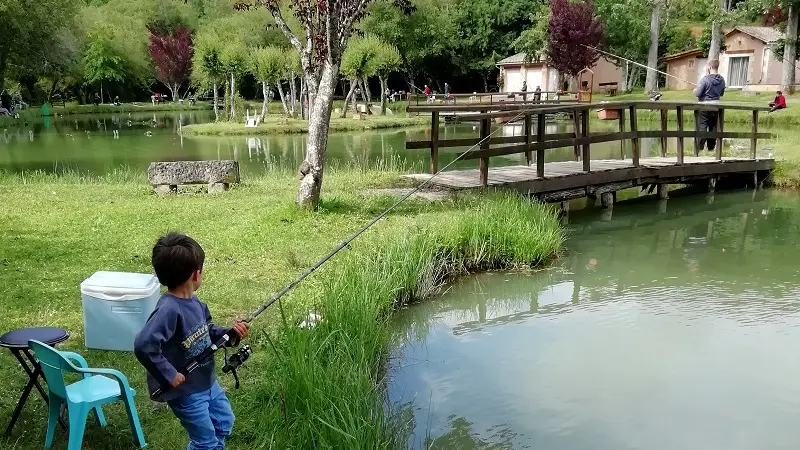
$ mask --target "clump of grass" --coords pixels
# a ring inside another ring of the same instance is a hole
[[[246,413],[275,432],[268,437],[280,448],[308,447],[361,449],[394,448],[404,441],[402,420],[388,413],[382,389],[387,346],[390,338],[388,322],[394,309],[404,304],[429,297],[445,282],[455,276],[473,271],[537,265],[552,257],[562,244],[563,236],[553,210],[515,195],[495,194],[483,202],[472,197],[456,200],[464,209],[454,214],[410,222],[396,234],[374,233],[342,255],[324,275],[314,302],[325,318],[314,330],[300,330],[285,314],[281,337],[271,345],[276,355],[274,375],[279,394],[274,393],[275,386],[256,387],[258,399]],[[254,439],[264,445],[269,444],[264,433],[255,433]]]

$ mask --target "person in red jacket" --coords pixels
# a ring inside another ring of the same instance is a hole
[[[772,108],[770,112],[773,112],[780,109],[784,109],[787,107],[786,100],[784,96],[781,91],[777,91],[777,94],[773,102],[768,105]]]

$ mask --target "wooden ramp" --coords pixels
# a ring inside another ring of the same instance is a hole
[[[590,172],[583,171],[583,161],[548,162],[544,164],[544,177],[537,176],[537,167],[533,165],[494,167],[488,169],[487,187],[515,189],[529,194],[562,193],[556,197],[543,199],[552,201],[647,184],[670,184],[735,175],[757,176],[758,172],[763,172],[762,179],[772,167],[775,160],[726,157],[719,160],[711,156],[684,156],[682,165],[678,163],[677,157],[663,157],[643,158],[639,159],[639,167],[635,167],[632,159],[608,160],[592,160]],[[479,169],[444,171],[432,178],[431,185],[442,188],[463,190],[482,188]],[[406,176],[420,182],[431,179],[431,174],[415,174]],[[581,192],[562,192],[576,189]]]

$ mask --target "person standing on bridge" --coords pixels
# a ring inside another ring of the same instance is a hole
[[[701,80],[693,92],[700,102],[717,102],[724,95],[725,89],[725,79],[718,73],[719,65],[719,60],[710,60],[707,66],[707,73]],[[701,111],[696,131],[701,132],[715,132],[717,127],[718,112],[714,111]],[[707,146],[708,151],[714,151],[716,144],[716,139],[712,138],[705,138],[699,140],[698,146],[700,151]]]

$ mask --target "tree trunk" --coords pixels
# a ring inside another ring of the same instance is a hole
[[[369,104],[372,101],[371,92],[369,88],[369,85],[367,77],[364,77],[363,81],[364,91],[366,95],[367,101]]]
[[[362,97],[365,104],[365,114],[370,115],[371,115],[371,111],[369,103],[370,103],[369,91],[367,89],[367,84],[363,79],[359,82],[361,83],[362,93]]]
[[[721,17],[719,17],[715,20],[713,20],[711,30],[711,41],[709,49],[708,60],[710,61],[715,60],[719,60],[719,56],[721,51],[722,38],[721,25]],[[728,8],[728,0],[719,0],[719,10],[715,12],[720,15],[720,16],[726,12]]]
[[[796,68],[795,63],[797,55],[796,43],[798,35],[798,22],[800,19],[800,8],[790,3],[788,11],[788,16],[786,28],[781,83],[781,90],[794,94],[795,76],[795,72]]]
[[[231,73],[230,84],[230,113],[229,120],[235,121],[236,117],[235,104],[235,98],[236,94],[235,87],[235,78],[233,73]]]
[[[216,80],[214,80],[213,85],[213,106],[215,117],[215,122],[219,122],[218,100],[218,88]]]
[[[305,101],[306,97],[307,84],[305,80],[305,77],[301,77],[300,82],[301,85],[300,90],[299,100],[300,104],[300,112],[302,120],[307,118],[306,103]]]
[[[56,76],[53,81],[50,88],[49,93],[48,91],[47,102],[49,103],[55,91],[57,84],[60,80],[60,78]],[[1,83],[0,86],[2,85]]]
[[[296,117],[297,98],[296,79],[296,75],[294,71],[292,71],[291,74],[290,90],[291,102],[291,116]]]
[[[647,65],[651,68],[647,70],[645,86],[645,92],[651,92],[657,90],[658,86],[658,75],[655,69],[658,62],[658,46],[660,31],[660,15],[662,6],[660,0],[657,0],[653,5],[651,16],[650,34],[651,38],[651,43],[648,54],[648,61]]]
[[[100,100],[101,100],[100,104],[103,104],[104,100],[103,93],[103,85],[101,80],[100,85]]]
[[[3,50],[5,49],[0,49],[0,88],[5,85],[4,84],[4,80],[7,62],[6,51]]]
[[[620,78],[618,88],[619,93],[624,93],[628,92],[628,82],[627,84],[629,73],[629,63],[625,62],[620,68]]]
[[[279,81],[276,83],[278,92],[281,100],[284,116],[284,117],[288,117],[288,109],[282,86],[282,83]]]
[[[385,117],[387,111],[386,102],[387,102],[386,95],[387,79],[384,77],[379,77],[380,82],[381,96],[381,115]]]
[[[260,119],[261,122],[263,122],[268,112],[268,84],[262,81],[262,88],[263,98],[262,109]]]
[[[299,206],[312,209],[316,209],[318,205],[323,178],[324,158],[328,138],[332,101],[338,69],[325,60],[319,82],[319,87],[315,90],[314,101],[311,108],[307,141],[307,146],[305,158],[300,168],[300,183],[297,201]]]
[[[179,97],[178,86],[174,84],[166,84],[167,87],[170,91],[173,103],[177,102]]]
[[[485,72],[483,73],[482,74],[483,84],[484,88],[484,92],[489,92],[489,84],[488,86],[489,74]]]
[[[350,80],[350,88],[345,98],[344,103],[341,114],[340,113],[340,118],[345,118],[347,114],[348,108],[351,100],[354,95],[357,86],[357,82],[354,80]]]

